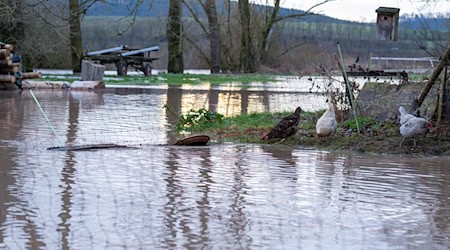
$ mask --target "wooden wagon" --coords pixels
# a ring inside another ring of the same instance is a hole
[[[117,70],[117,74],[121,76],[126,75],[128,71],[128,67],[131,66],[138,70],[143,72],[147,76],[152,76],[152,62],[159,59],[155,57],[151,57],[151,52],[158,51],[160,46],[155,46],[139,49],[132,49],[125,45],[120,46],[96,51],[93,51],[86,53],[85,59],[97,62],[101,64],[115,64]]]

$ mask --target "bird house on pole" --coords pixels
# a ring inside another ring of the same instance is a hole
[[[377,40],[397,41],[399,14],[400,8],[380,7],[376,9],[377,17]]]

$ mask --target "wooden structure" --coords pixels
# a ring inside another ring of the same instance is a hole
[[[17,81],[16,76],[19,73],[21,66],[20,62],[13,62],[14,52],[13,54],[14,46],[9,44],[5,44],[0,42],[0,89],[17,89],[17,84],[21,83]]]
[[[376,21],[377,29],[377,39],[382,40],[393,41],[397,41],[398,26],[399,18],[399,13],[400,9],[396,8],[384,7],[380,7],[376,10],[377,16],[377,23]]]
[[[41,73],[37,72],[21,72],[21,57],[14,52],[14,46],[10,44],[7,44],[0,42],[0,89],[5,90],[11,90],[19,88],[22,88],[22,81],[25,79],[37,78],[41,78]]]
[[[127,75],[128,67],[131,66],[138,70],[142,71],[146,76],[151,76],[152,72],[152,62],[159,59],[155,57],[151,57],[151,52],[159,51],[159,46],[156,46],[139,49],[132,49],[125,45],[120,45],[120,46],[112,48],[89,52],[86,54],[85,59],[100,63],[101,64],[115,64],[117,70],[117,74],[121,76],[123,75]]]
[[[96,64],[95,63],[91,61],[84,60],[82,61],[81,74],[81,81],[101,81],[103,80],[104,72],[106,67],[104,65]]]

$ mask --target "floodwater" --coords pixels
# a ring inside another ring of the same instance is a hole
[[[212,88],[203,87],[195,89],[185,87],[137,89],[116,88],[98,92],[34,90],[45,117],[29,92],[0,91],[0,249],[449,249],[450,242],[450,156],[427,158],[330,152],[304,149],[300,146],[288,147],[277,145],[218,144],[213,142],[208,146],[196,147],[169,146],[175,137],[171,133],[177,114],[204,107],[229,115],[249,112],[290,110],[299,105],[311,110],[323,108],[325,97],[305,92],[285,91],[286,87],[261,91],[257,89],[241,89],[235,86]],[[70,144],[81,145],[98,143],[118,143],[135,147],[80,151],[54,151],[46,148]]]

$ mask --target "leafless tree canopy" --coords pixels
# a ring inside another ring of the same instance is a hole
[[[213,0],[180,0],[183,15],[178,19],[180,31],[175,37],[180,46],[177,50],[183,59],[183,65],[187,68],[209,68],[214,72],[246,72],[263,71],[313,73],[319,67],[331,68],[335,66],[333,55],[336,51],[335,42],[339,41],[347,59],[353,61],[358,55],[362,63],[367,63],[368,53],[378,56],[440,56],[449,41],[448,33],[441,30],[432,30],[425,21],[422,28],[412,29],[401,27],[399,31],[399,40],[394,43],[381,42],[374,39],[375,35],[374,25],[345,22],[325,22],[303,21],[307,18],[315,17],[315,7],[322,4],[327,4],[327,0],[321,1],[304,12],[288,12],[280,7],[282,0],[266,0],[259,2],[270,5],[252,5],[249,1]],[[168,55],[169,47],[168,17],[143,17],[137,15],[139,9],[150,10],[158,2],[154,0],[147,1],[138,0],[127,6],[127,14],[121,17],[111,16],[85,16],[85,12],[97,4],[112,6],[118,1],[108,0],[87,0],[79,1],[79,5],[74,12],[70,12],[69,0],[0,0],[0,30],[0,41],[13,43],[29,68],[47,67],[70,68],[75,63],[66,58],[73,58],[88,51],[113,47],[124,44],[134,47],[160,46],[159,59],[154,66],[158,68],[166,68],[169,60],[174,57]],[[74,34],[81,34],[83,49],[76,52],[70,49],[76,47],[70,41]],[[71,25],[78,17],[81,23],[81,32],[70,30]]]

